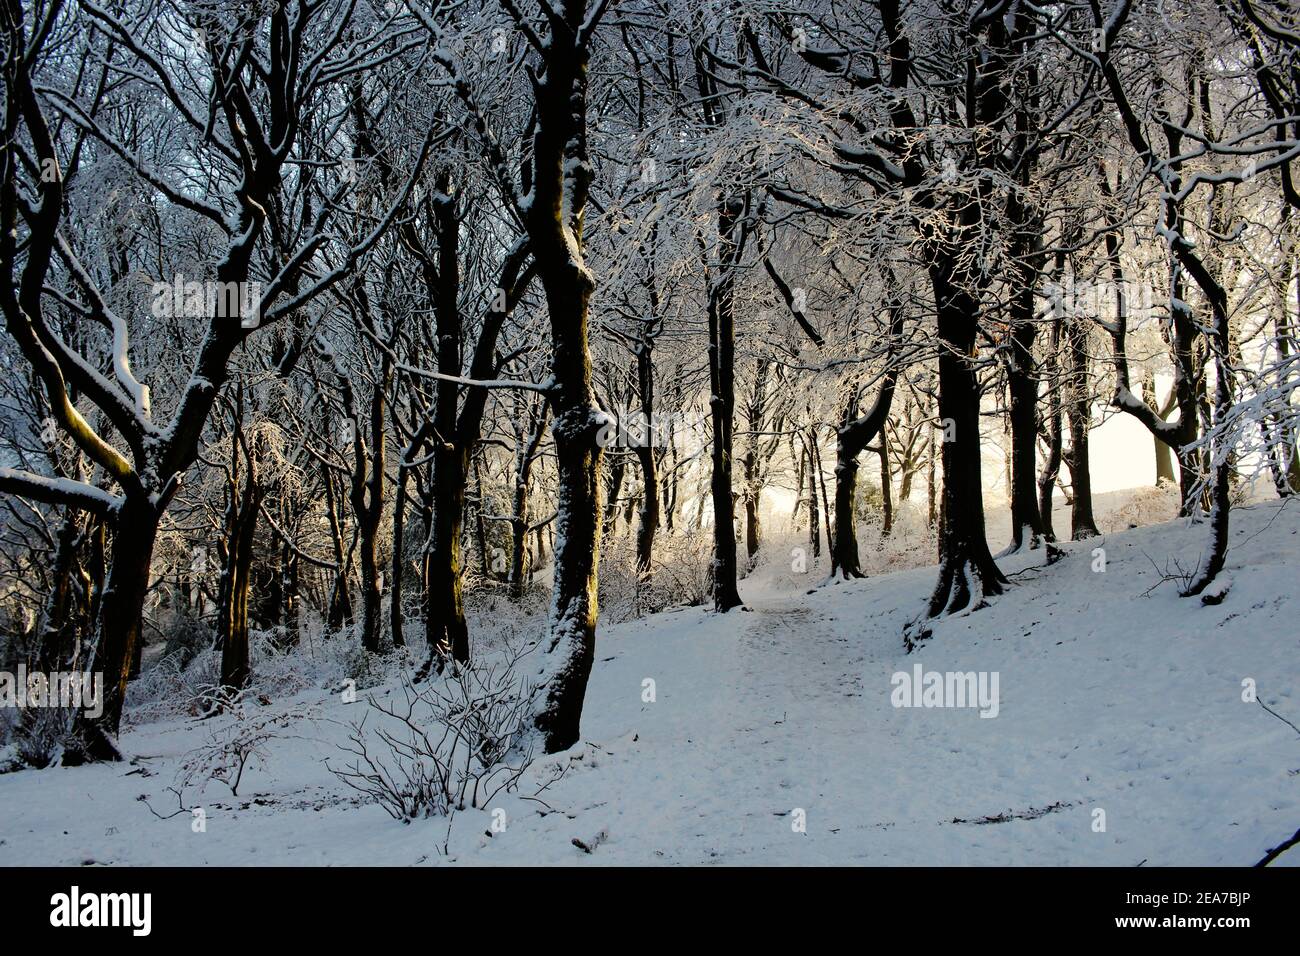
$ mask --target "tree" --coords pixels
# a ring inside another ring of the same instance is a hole
[[[598,607],[596,592],[600,532],[602,451],[596,439],[602,422],[594,399],[588,321],[594,281],[584,259],[584,222],[592,175],[586,136],[587,78],[593,35],[606,8],[603,0],[588,8],[587,0],[564,0],[557,8],[542,2],[542,22],[519,11],[510,0],[503,0],[541,65],[529,73],[536,119],[523,185],[528,195],[524,221],[546,302],[551,326],[552,374],[548,390],[558,481],[555,577],[549,625],[531,711],[531,721],[548,754],[565,749],[577,741],[585,692],[594,656]]]
[[[307,166],[288,166],[294,150],[314,151],[327,169],[333,161],[325,143],[299,140],[303,117],[316,108],[327,114],[339,84],[385,55],[380,31],[344,29],[350,11],[289,1],[252,20],[218,8],[196,7],[189,23],[148,3],[133,4],[123,17],[83,0],[76,30],[93,33],[116,52],[107,67],[121,97],[156,96],[191,148],[213,171],[207,196],[172,182],[125,148],[101,120],[107,97],[42,85],[37,79],[54,26],[69,14],[54,1],[29,26],[23,6],[12,0],[5,14],[6,149],[0,170],[0,268],[5,272],[0,306],[12,335],[46,391],[53,417],[87,458],[106,473],[118,490],[8,470],[0,474],[0,488],[38,500],[73,506],[107,519],[112,529],[110,570],[99,612],[96,666],[107,674],[104,713],[83,727],[88,757],[119,758],[115,740],[131,666],[140,637],[141,615],[160,520],[192,463],[234,350],[258,327],[292,316],[346,275],[352,263],[389,225],[397,207],[352,241],[325,229],[351,184],[331,184]],[[157,199],[207,221],[224,237],[224,251],[211,265],[213,294],[194,303],[206,330],[166,426],[154,421],[155,395],[132,374],[128,356],[130,324],[110,307],[61,227],[81,148],[87,137],[128,165]],[[56,259],[78,289],[80,313],[113,332],[114,376],[109,380],[53,332],[47,316],[46,283]],[[69,384],[97,409],[126,452],[93,425],[69,399]],[[200,87],[179,64],[195,54],[204,55],[208,71]],[[193,40],[183,49],[165,37],[160,22]],[[428,139],[412,158],[413,179],[430,147]],[[257,259],[268,231],[275,239],[275,251]],[[47,117],[52,110],[62,118],[60,139]]]

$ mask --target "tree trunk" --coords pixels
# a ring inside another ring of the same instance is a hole
[[[1028,304],[1020,308],[1010,340],[1011,354],[1006,366],[1010,394],[1011,458],[1011,503],[1012,535],[1011,552],[1039,547],[1043,532],[1043,521],[1037,496],[1038,383],[1033,354],[1036,331],[1033,321],[1033,290],[1032,286],[1018,294],[1018,299],[1028,297]],[[1023,313],[1027,307],[1029,314],[1027,318]]]
[[[724,248],[720,258],[722,272],[714,281],[708,297],[710,404],[712,431],[710,483],[714,523],[713,600],[715,611],[721,613],[742,605],[737,586],[738,571],[732,473],[734,405],[734,276],[732,272],[738,253],[743,203],[735,198],[722,202],[719,214],[719,236]]]
[[[539,677],[531,704],[532,723],[548,754],[564,750],[578,741],[585,692],[595,654],[602,484],[601,479],[600,417],[592,385],[588,307],[596,283],[583,258],[583,219],[592,175],[586,137],[587,80],[590,34],[585,0],[563,0],[563,28],[554,25],[548,35],[544,73],[533,82],[537,114],[530,167],[531,193],[525,220],[546,297],[551,328],[553,386],[549,391],[558,480],[554,583],[548,633],[542,643]]]
[[[882,524],[881,537],[888,537],[892,531],[893,510],[892,489],[892,479],[889,458],[889,445],[887,432],[882,428],[877,449],[880,464],[881,478],[882,513]]]
[[[433,414],[432,509],[426,568],[424,607],[429,658],[423,671],[435,665],[440,673],[447,658],[464,665],[470,661],[468,626],[464,615],[462,538],[467,484],[474,442],[459,440],[458,425],[460,386],[454,379],[462,373],[462,318],[459,306],[460,279],[459,229],[454,188],[449,170],[445,169],[437,177],[437,193],[431,204],[438,237],[437,269],[426,259],[426,288],[434,309],[437,340],[437,367],[442,378],[437,381]],[[483,505],[480,481],[478,507],[480,538]],[[486,544],[480,539],[480,552]]]
[[[1233,469],[1231,456],[1218,447],[1211,447],[1208,452],[1219,460],[1213,466],[1210,493],[1210,548],[1203,565],[1184,592],[1184,596],[1194,596],[1202,593],[1215,579],[1225,566],[1228,548],[1231,484]],[[1214,420],[1216,425],[1226,422],[1226,416],[1233,404],[1234,386],[1229,358],[1229,342],[1230,336],[1226,294],[1219,288],[1207,290],[1214,318],[1213,341],[1216,354],[1216,387]],[[1226,439],[1221,435],[1215,445]]]
[[[378,653],[380,649],[380,611],[381,603],[380,570],[377,549],[377,529],[368,520],[360,525],[359,553],[361,577],[362,608],[361,644],[370,653]]]
[[[539,410],[529,407],[527,415],[528,431],[519,435],[524,440],[516,449],[513,513],[510,524],[511,530],[511,557],[509,571],[509,580],[512,595],[517,598],[522,596],[530,577],[529,558],[529,534],[531,526],[530,499],[531,475],[546,428],[547,409],[544,404]]]
[[[942,450],[943,484],[939,531],[941,555],[938,581],[927,607],[930,618],[982,604],[985,597],[1000,594],[1007,583],[989,551],[985,532],[982,487],[980,425],[980,391],[972,362],[979,304],[968,291],[950,282],[950,263],[941,260],[930,267],[938,311],[939,359],[939,415],[945,434]]]
[[[642,488],[636,537],[637,569],[642,582],[648,581],[652,570],[654,541],[661,521],[659,477],[657,472],[659,440],[672,441],[672,434],[660,435],[655,425],[656,406],[653,355],[654,339],[649,328],[644,331],[636,352],[638,393],[647,428],[646,440],[638,445],[635,450],[642,479]],[[651,302],[656,309],[659,298],[651,286]]]
[[[1173,456],[1170,446],[1158,437],[1153,435],[1156,476],[1155,482],[1157,486],[1166,481],[1173,483],[1176,479],[1173,464]],[[1174,394],[1172,390],[1165,404],[1159,405],[1154,377],[1149,371],[1143,379],[1143,399],[1150,408],[1155,409],[1160,420],[1165,421],[1174,408]]]
[[[654,543],[660,522],[659,488],[654,447],[641,447],[636,450],[642,476],[642,489],[636,543],[637,569],[643,579],[648,577],[652,569]]]
[[[535,546],[533,559],[529,568],[529,578],[530,582],[537,571],[544,565],[547,554],[547,527],[536,527],[535,532]]]
[[[259,506],[263,493],[250,464],[246,477],[241,501],[232,501],[233,518],[226,570],[229,584],[225,592],[225,604],[221,609],[221,686],[228,692],[236,692],[246,686],[250,672],[248,609],[255,534]]]
[[[1300,443],[1294,423],[1281,420],[1275,413],[1265,424],[1270,463],[1273,472],[1275,489],[1280,498],[1300,494]],[[1286,363],[1295,350],[1294,335],[1291,313],[1290,290],[1296,275],[1296,241],[1297,227],[1290,218],[1290,206],[1284,208],[1282,219],[1284,239],[1282,268],[1277,290],[1277,305],[1274,324],[1277,355],[1281,363]],[[1297,306],[1300,306],[1300,284],[1296,284]]]
[[[425,600],[426,636],[432,664],[438,665],[448,657],[461,664],[468,663],[470,656],[468,628],[464,613],[462,536],[464,519],[466,478],[469,465],[469,453],[446,445],[437,449],[434,458],[432,525],[427,555]]]
[[[820,558],[821,546],[820,515],[818,505],[815,470],[816,466],[813,451],[814,436],[809,439],[806,450],[808,465],[807,473],[808,477],[808,493],[807,502],[810,520],[809,531],[809,538],[814,560]],[[853,491],[848,491],[851,506]],[[837,482],[837,499],[839,494],[839,487]]]
[[[148,588],[151,564],[161,513],[150,501],[127,497],[113,522],[110,568],[102,595],[97,623],[98,641],[92,669],[104,674],[104,697],[102,713],[94,719],[82,712],[77,720],[85,750],[84,754],[69,751],[65,756],[65,764],[77,764],[84,758],[94,760],[116,760],[122,757],[117,741],[130,670],[137,643],[141,640],[142,608]]]
[[[480,566],[480,575],[485,580],[490,579],[490,571],[487,540],[486,523],[484,512],[484,498],[479,457],[476,455],[471,458],[475,481],[474,494],[475,539]]]
[[[866,577],[861,570],[856,528],[855,500],[858,465],[855,454],[850,456],[845,449],[845,444],[842,439],[837,446],[837,463],[835,473],[835,534],[831,551],[832,561],[832,575],[838,571],[845,579]],[[813,498],[813,512],[814,524],[816,519],[816,502]]]
[[[529,576],[529,549],[528,542],[530,523],[529,491],[530,473],[529,463],[521,462],[515,478],[514,508],[510,524],[511,530],[511,559],[509,571],[510,592],[517,599],[523,595]]]
[[[284,629],[286,646],[293,646],[298,643],[299,631],[299,560],[286,541],[282,549],[281,574],[283,598],[281,623]]]
[[[829,548],[833,553],[835,545],[835,534],[831,524],[832,516],[820,454],[820,449],[814,439],[812,448],[814,463],[813,478],[816,484],[814,491],[820,490],[821,510],[825,525],[825,533]]]
[[[246,684],[250,676],[248,606],[252,557],[252,544],[254,519],[249,519],[247,528],[241,528],[238,544],[233,554],[233,575],[228,616],[223,622],[225,632],[222,645],[221,686],[230,691],[241,690]]]
[[[927,477],[927,518],[928,528],[937,529],[936,489],[937,485],[936,466],[937,464],[933,438],[931,435],[927,445],[928,456]]]
[[[675,523],[678,504],[678,475],[677,471],[678,457],[676,439],[669,441],[667,451],[669,462],[666,479],[662,484],[663,496],[662,507],[661,511],[665,529],[671,534],[675,529]],[[673,408],[680,409],[680,389],[675,387],[674,394],[679,401]]]
[[[746,530],[745,535],[748,566],[752,568],[756,559],[760,546],[761,534],[759,512],[758,507],[759,503],[758,496],[747,488],[744,497],[745,520]]]
[[[884,427],[890,413],[899,370],[896,360],[897,344],[903,329],[904,311],[901,304],[894,303],[891,308],[887,367],[872,408],[864,415],[857,417],[857,395],[856,388],[845,410],[843,423],[837,430],[835,481],[835,532],[831,540],[832,574],[837,570],[845,579],[862,577],[856,531],[855,499],[858,455],[878,434],[884,443]],[[820,468],[813,457],[810,472],[810,485],[820,476]],[[889,481],[887,457],[882,453],[882,483]],[[814,494],[812,515],[815,526],[816,518]]]
[[[406,464],[414,452],[413,443],[402,454],[398,467],[395,496],[391,566],[390,607],[390,630],[394,647],[405,647],[403,598],[406,565],[405,550],[405,520],[407,509],[406,497],[410,471]]]
[[[1048,407],[1042,430],[1047,449],[1042,471],[1038,479],[1039,511],[1042,523],[1044,540],[1051,543],[1057,540],[1053,524],[1054,494],[1062,461],[1062,403],[1060,395],[1061,381],[1059,360],[1063,320],[1058,315],[1052,323],[1051,338],[1045,367],[1047,380],[1052,383],[1047,399]]]
[[[806,457],[802,450],[796,447],[794,433],[789,436],[789,450],[790,458],[796,465],[794,493],[795,491],[795,498],[790,517],[793,530],[797,531],[801,530],[800,514],[802,509],[806,504],[804,493],[804,482],[806,463]]]
[[[76,548],[80,537],[79,528],[84,516],[76,509],[66,508],[57,534],[55,555],[51,570],[51,585],[37,633],[36,659],[42,671],[61,670],[67,668],[76,655],[76,648],[79,638],[72,610],[74,567],[77,561]]]
[[[608,471],[606,495],[602,536],[611,537],[616,530],[619,507],[619,500],[622,490],[626,465],[624,456],[620,453],[612,458]]]
[[[1179,421],[1174,427],[1163,421],[1160,411],[1132,394],[1126,345],[1127,337],[1127,308],[1125,276],[1120,251],[1119,221],[1116,215],[1107,214],[1107,231],[1103,240],[1116,290],[1116,316],[1111,332],[1116,385],[1111,404],[1137,418],[1157,440],[1161,440],[1179,456],[1181,497],[1180,516],[1191,515],[1195,503],[1190,499],[1196,471],[1192,462],[1184,460],[1182,449],[1197,438],[1198,424],[1196,388],[1197,373],[1193,351],[1197,331],[1184,298],[1182,270],[1175,255],[1170,258],[1170,317],[1168,338],[1174,374],[1172,397],[1179,411]],[[1104,166],[1100,166],[1099,185],[1102,196],[1109,201],[1112,193]],[[1166,204],[1166,215],[1176,215],[1176,205]]]
[[[336,568],[332,581],[327,610],[327,626],[331,632],[336,632],[352,622],[353,616],[347,570],[349,559],[344,547],[341,523],[339,517],[333,474],[328,467],[322,467],[322,477],[325,493],[327,516]]]
[[[1232,482],[1235,471],[1231,436],[1222,431],[1229,426],[1228,416],[1235,402],[1234,363],[1241,363],[1240,353],[1234,347],[1229,315],[1228,295],[1222,281],[1223,273],[1234,274],[1237,270],[1225,265],[1223,253],[1213,245],[1208,250],[1208,265],[1186,247],[1177,245],[1175,249],[1188,267],[1209,305],[1213,325],[1206,338],[1207,361],[1212,354],[1215,363],[1216,381],[1212,422],[1211,441],[1203,453],[1207,471],[1212,475],[1212,482],[1208,492],[1210,519],[1210,548],[1197,575],[1183,592],[1184,596],[1197,596],[1213,583],[1225,566],[1228,547]],[[1222,235],[1228,232],[1225,212],[1226,194],[1214,186],[1211,191],[1209,222],[1211,235]]]
[[[1069,386],[1066,412],[1071,438],[1071,445],[1067,462],[1070,469],[1072,498],[1072,540],[1085,540],[1099,535],[1093,514],[1090,478],[1089,436],[1091,424],[1091,398],[1088,373],[1087,328],[1082,322],[1072,321],[1066,324],[1068,374]]]

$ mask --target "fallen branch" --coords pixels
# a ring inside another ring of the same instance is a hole
[[[1300,829],[1296,829],[1298,830],[1287,840],[1275,847],[1268,850],[1265,856],[1253,866],[1258,867],[1264,867],[1268,865],[1285,851],[1294,846],[1300,843]]]

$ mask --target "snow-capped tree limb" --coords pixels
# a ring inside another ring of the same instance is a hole
[[[120,506],[122,499],[92,485],[66,478],[51,478],[7,467],[0,467],[0,492],[36,501],[75,508],[100,517],[106,517]]]

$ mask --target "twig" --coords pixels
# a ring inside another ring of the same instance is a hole
[[[1288,725],[1300,735],[1300,728],[1286,718],[1274,711],[1265,704],[1262,699],[1256,697],[1256,702],[1267,712]]]

